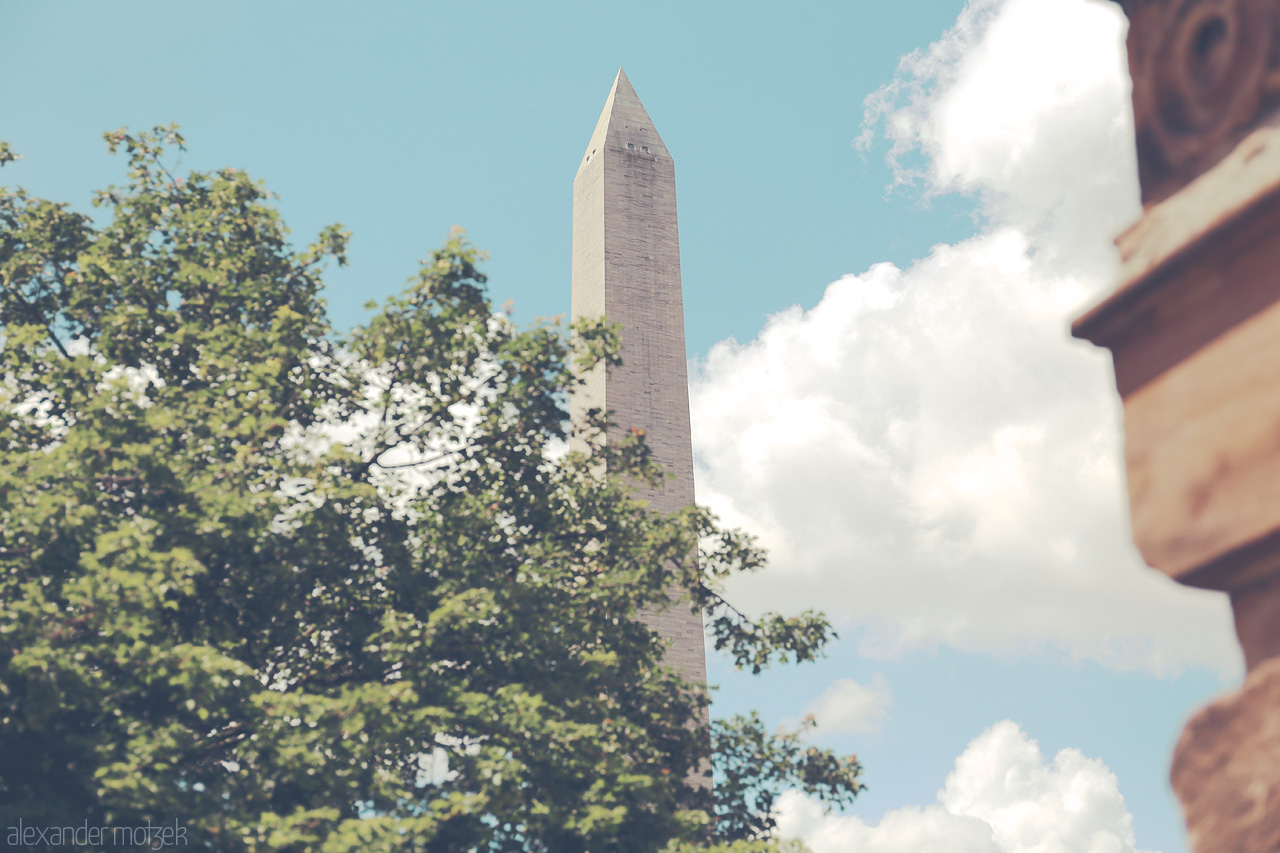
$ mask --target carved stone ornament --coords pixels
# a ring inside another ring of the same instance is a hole
[[[1130,20],[1128,46],[1140,174],[1144,205],[1163,200],[1212,165],[1280,105],[1280,41],[1277,37],[1278,0],[1120,0]]]
[[[1171,781],[1183,806],[1190,841],[1196,853],[1249,853],[1280,850],[1280,721],[1280,658],[1271,658],[1251,672],[1240,690],[1224,697],[1198,712],[1188,723],[1177,745],[1171,771]]]

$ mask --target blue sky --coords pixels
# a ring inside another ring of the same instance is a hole
[[[1179,589],[1143,567],[1128,541],[1118,413],[1106,355],[1067,338],[1068,320],[1106,291],[1114,259],[1109,239],[1138,214],[1118,11],[1096,0],[919,0],[909,3],[540,3],[0,3],[0,134],[27,158],[5,169],[4,180],[87,210],[92,190],[123,179],[123,163],[106,155],[102,131],[180,121],[188,141],[182,169],[243,168],[268,183],[300,242],[335,220],[354,230],[350,267],[330,274],[327,298],[339,326],[358,321],[364,301],[394,293],[455,223],[490,254],[491,295],[523,321],[568,311],[572,177],[618,67],[623,65],[676,161],[699,496],[727,519],[762,535],[774,565],[733,590],[748,607],[824,608],[842,633],[825,662],[750,678],[711,658],[717,715],[755,707],[777,723],[818,711],[818,742],[859,753],[870,788],[845,816],[823,817],[792,796],[783,824],[821,852],[923,850],[1017,853],[1050,841],[1065,850],[1187,850],[1166,778],[1169,755],[1185,716],[1241,674],[1222,598]]]

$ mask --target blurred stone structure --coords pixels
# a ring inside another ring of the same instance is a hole
[[[585,377],[587,384],[576,393],[570,409],[577,415],[592,408],[611,411],[613,424],[606,440],[626,434],[629,429],[642,429],[656,459],[676,477],[659,489],[642,488],[639,494],[655,512],[673,512],[694,503],[694,490],[674,168],[672,158],[624,72],[620,68],[576,175],[573,194],[572,317],[605,317],[621,326],[622,366],[607,373],[599,369]],[[689,682],[706,688],[706,662],[702,615],[691,611],[675,589],[673,605],[643,614],[643,618],[668,644],[666,660],[680,670]]]
[[[1171,775],[1196,853],[1238,853],[1280,850],[1280,0],[1119,0],[1130,22],[1128,45],[1143,212],[1139,221],[1117,238],[1122,265],[1116,292],[1076,321],[1072,333],[1113,351],[1117,388],[1124,402],[1125,454],[1134,540],[1147,563],[1182,583],[1229,594],[1248,672],[1242,688],[1201,710],[1189,721],[1177,745]]]

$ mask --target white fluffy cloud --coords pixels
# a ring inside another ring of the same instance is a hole
[[[982,194],[991,220],[1014,225],[1035,239],[1035,248],[1061,262],[1067,270],[1090,273],[1090,286],[1105,284],[1113,258],[1110,238],[1137,217],[1139,209],[1128,80],[1123,53],[1124,17],[1112,2],[1086,0],[1046,3],[1033,0],[971,0],[950,32],[926,50],[904,57],[895,80],[867,98],[862,143],[867,145],[881,126],[892,145],[890,157],[902,182],[922,179],[930,192],[966,191]],[[924,165],[914,170],[906,164],[913,154],[923,155]]]
[[[1191,662],[1233,670],[1240,666],[1225,598],[1180,587],[1144,567],[1130,542],[1121,461],[1120,411],[1106,353],[1068,338],[1069,320],[1110,287],[1116,261],[1110,238],[1139,212],[1123,60],[1123,18],[1113,4],[1080,0],[974,0],[938,44],[904,59],[896,80],[867,100],[868,133],[884,130],[903,181],[920,180],[928,192],[971,191],[980,196],[987,224],[966,242],[940,246],[906,270],[885,263],[832,283],[817,307],[780,312],[751,343],[722,342],[696,367],[691,392],[699,497],[729,521],[758,533],[771,552],[772,569],[741,582],[733,594],[753,607],[817,607],[844,624],[863,628],[864,654],[946,643],[961,649],[1013,653],[1044,646],[1120,668],[1173,671]]]
[[[1008,719],[993,726],[973,740],[958,759],[934,805],[891,810],[872,826],[855,816],[823,815],[821,805],[792,790],[779,798],[779,835],[802,839],[817,853],[1136,853],[1133,823],[1113,774],[1101,760],[1087,758],[1078,749],[1062,749],[1050,763],[1044,760],[1038,744]]]
[[[817,725],[817,730],[823,734],[853,733],[872,733],[880,730],[887,717],[892,694],[883,675],[876,674],[868,686],[848,678],[838,679],[806,709],[805,716],[812,716]]]

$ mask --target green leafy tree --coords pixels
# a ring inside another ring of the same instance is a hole
[[[191,845],[217,850],[632,851],[704,848],[715,828],[734,851],[761,849],[772,826],[767,788],[788,779],[841,803],[860,789],[858,764],[818,751],[797,759],[793,740],[772,741],[754,718],[720,725],[716,741],[729,758],[716,799],[685,780],[709,755],[707,732],[688,726],[707,700],[662,663],[661,640],[634,616],[678,585],[710,618],[715,643],[742,667],[813,658],[832,634],[821,616],[743,618],[720,597],[724,579],[762,564],[752,543],[695,506],[670,516],[647,512],[630,487],[661,476],[640,437],[605,445],[599,413],[577,427],[581,450],[563,453],[574,364],[617,363],[616,333],[603,323],[519,328],[490,308],[475,249],[456,233],[368,323],[342,336],[325,319],[320,273],[326,262],[345,263],[346,232],[334,225],[304,252],[294,252],[267,191],[238,170],[171,175],[162,155],[183,141],[173,127],[106,134],[110,149],[128,153],[128,185],[100,192],[101,222],[15,189],[0,194],[0,824],[131,826],[181,821]]]
[[[830,806],[850,803],[863,786],[859,781],[861,767],[855,756],[838,757],[830,751],[812,746],[804,741],[804,730],[817,727],[813,716],[806,717],[799,730],[770,733],[755,712],[713,724],[713,744],[718,774],[715,790],[716,837],[729,840],[749,840],[772,837],[776,826],[774,804],[777,793],[783,789],[792,789],[817,798]]]

